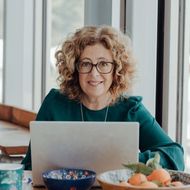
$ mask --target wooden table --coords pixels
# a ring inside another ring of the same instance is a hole
[[[27,150],[30,138],[30,134],[28,129],[15,124],[4,121],[0,121],[0,149],[4,154],[9,155],[20,154],[24,154],[26,151]]]
[[[0,149],[3,154],[8,156],[15,155],[19,155],[26,154],[26,153],[28,146],[30,137],[29,126],[30,121],[34,121],[36,117],[36,113],[35,112],[16,107],[3,104],[0,103]]]
[[[48,190],[44,187],[35,187],[37,188],[32,187],[32,180],[31,182],[32,178],[32,174],[31,171],[24,171],[24,173],[23,186],[22,190]],[[101,190],[101,188],[92,188],[92,190]]]

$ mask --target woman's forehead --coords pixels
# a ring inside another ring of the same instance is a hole
[[[87,46],[86,46],[81,54],[80,58],[82,59],[85,58],[89,58],[96,59],[103,58],[112,59],[112,54],[111,50],[108,49],[104,47],[101,43],[98,43],[93,45]]]

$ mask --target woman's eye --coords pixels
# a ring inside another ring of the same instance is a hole
[[[82,62],[81,65],[81,67],[87,67],[91,66],[91,63],[89,62]]]
[[[105,67],[109,64],[106,62],[102,61],[98,63],[100,64],[99,65],[103,67]]]

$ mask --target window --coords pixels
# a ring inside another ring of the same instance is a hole
[[[185,170],[190,173],[190,118],[190,66],[190,17],[188,13],[189,13],[190,9],[190,2],[188,1],[180,1],[179,3],[181,12],[179,12],[179,48],[178,52],[179,56],[178,61],[178,93],[178,105],[177,103],[178,108],[177,121],[178,121],[177,126],[178,124],[177,137],[178,141],[182,143],[184,147],[185,153]]]
[[[190,148],[190,69],[189,69],[188,84],[188,114],[187,129],[187,145],[186,150],[187,154],[186,161],[187,164],[186,169],[189,173],[190,171],[190,150],[189,152]],[[190,65],[190,51],[189,53],[189,67]]]
[[[2,91],[3,75],[3,21],[4,17],[2,16],[4,16],[3,11],[4,13],[3,9],[4,5],[4,1],[2,0],[0,0],[0,102],[2,102]]]
[[[185,9],[186,7],[185,14],[185,23],[184,42],[184,52],[187,52],[185,53],[184,54],[184,61],[186,64],[184,68],[184,80],[187,80],[183,83],[185,83],[185,88],[186,86],[188,90],[187,90],[183,100],[186,110],[184,110],[188,113],[185,113],[186,129],[185,127],[184,134],[185,138],[186,136],[185,145],[186,164],[186,171],[189,172],[190,172],[190,17],[188,13],[190,10],[190,2],[186,0],[186,4]]]
[[[46,73],[47,73],[46,93],[48,93],[49,89],[50,89],[57,86],[56,80],[57,76],[55,64],[55,54],[56,50],[61,44],[67,36],[68,35],[76,29],[82,27],[84,24],[84,0],[79,1],[75,0],[69,0],[71,1],[63,0],[58,0],[54,1],[52,0],[50,6],[50,10],[51,12],[50,17],[51,25],[50,42],[50,61],[48,66],[46,67],[47,69]]]

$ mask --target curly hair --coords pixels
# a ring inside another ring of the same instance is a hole
[[[109,90],[111,94],[112,98],[112,102],[115,102],[117,98],[125,92],[131,87],[134,76],[135,70],[135,61],[132,50],[130,40],[128,36],[110,26],[86,26],[80,29],[79,29],[73,34],[67,38],[67,39],[63,44],[60,50],[57,51],[55,55],[57,61],[56,65],[58,68],[59,75],[57,79],[59,83],[60,88],[61,92],[67,95],[71,99],[80,101],[82,96],[83,92],[80,86],[78,78],[78,73],[76,67],[82,53],[86,46],[90,46],[99,43],[101,43],[106,49],[111,50],[112,55],[115,66],[113,74],[113,81],[111,86]]]

